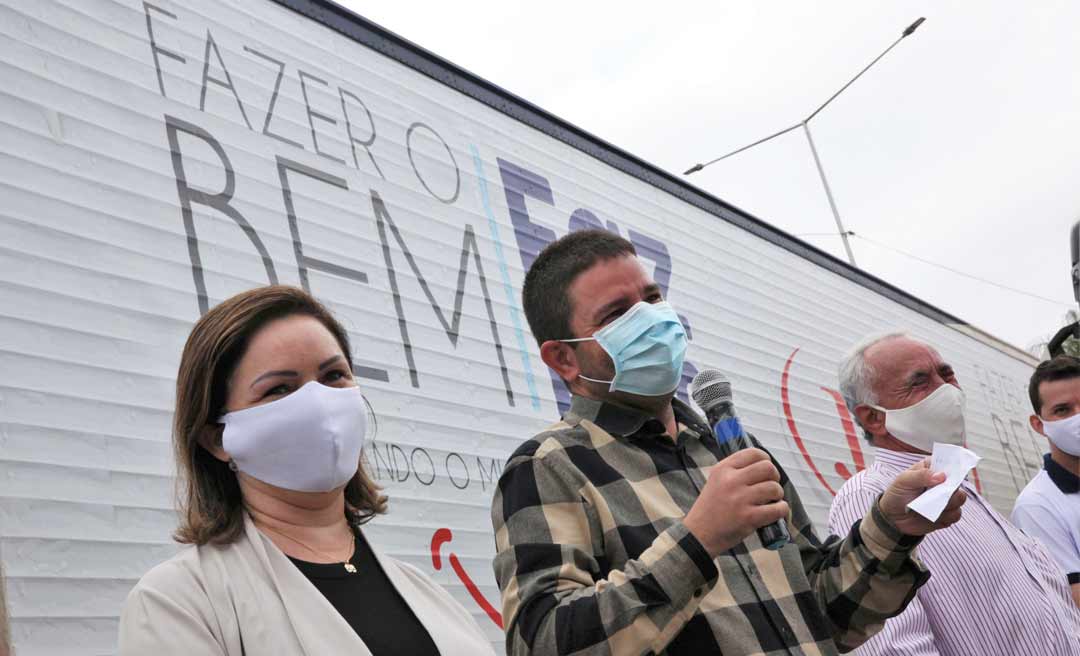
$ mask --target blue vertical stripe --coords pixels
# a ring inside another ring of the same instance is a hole
[[[474,144],[470,144],[470,150],[473,157],[483,207],[486,215],[491,236],[495,247],[496,255],[519,350],[533,409],[539,411],[541,406],[534,375],[532,370],[520,311],[518,307],[506,259],[500,239],[498,225],[492,209],[482,162],[478,149]]]

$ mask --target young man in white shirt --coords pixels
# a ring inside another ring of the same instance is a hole
[[[1039,364],[1030,380],[1029,393],[1034,411],[1029,420],[1033,429],[1049,439],[1050,453],[1044,456],[1044,468],[1025,488],[1016,500],[1011,520],[1029,535],[1043,542],[1060,565],[1067,576],[1074,602],[1080,607],[1080,359],[1064,354]]]

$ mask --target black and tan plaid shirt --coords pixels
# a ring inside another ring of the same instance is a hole
[[[557,655],[722,654],[729,655],[832,654],[855,647],[881,628],[885,619],[901,612],[929,575],[911,552],[919,539],[901,535],[875,508],[844,537],[818,541],[796,491],[782,469],[782,482],[792,513],[789,524],[793,542],[777,551],[766,550],[755,535],[713,560],[682,522],[720,455],[707,424],[683,403],[673,401],[680,432],[673,443],[661,422],[618,406],[576,397],[563,421],[524,443],[511,457],[499,482],[492,509],[497,551],[494,567],[500,589],[508,655]]]

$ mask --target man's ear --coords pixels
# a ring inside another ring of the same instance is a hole
[[[199,445],[220,461],[228,463],[232,459],[222,446],[222,437],[224,426],[221,424],[207,424],[202,427],[197,438]]]
[[[1046,434],[1044,431],[1043,421],[1037,414],[1032,414],[1029,418],[1029,423],[1032,429],[1041,435],[1046,436]]]
[[[580,373],[575,350],[571,345],[554,340],[549,340],[541,343],[540,352],[542,361],[552,369],[565,381],[575,381]]]
[[[881,411],[864,404],[860,404],[855,407],[854,411],[859,424],[869,433],[875,438],[882,438],[887,435],[887,431],[885,427],[885,413]]]

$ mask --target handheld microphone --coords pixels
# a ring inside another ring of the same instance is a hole
[[[752,447],[750,441],[736,413],[732,399],[731,383],[720,371],[707,369],[698,373],[690,384],[691,397],[705,413],[721,452],[723,458],[740,450]],[[791,540],[785,521],[781,519],[768,525],[758,528],[757,532],[761,542],[767,549],[776,550],[781,548]]]

